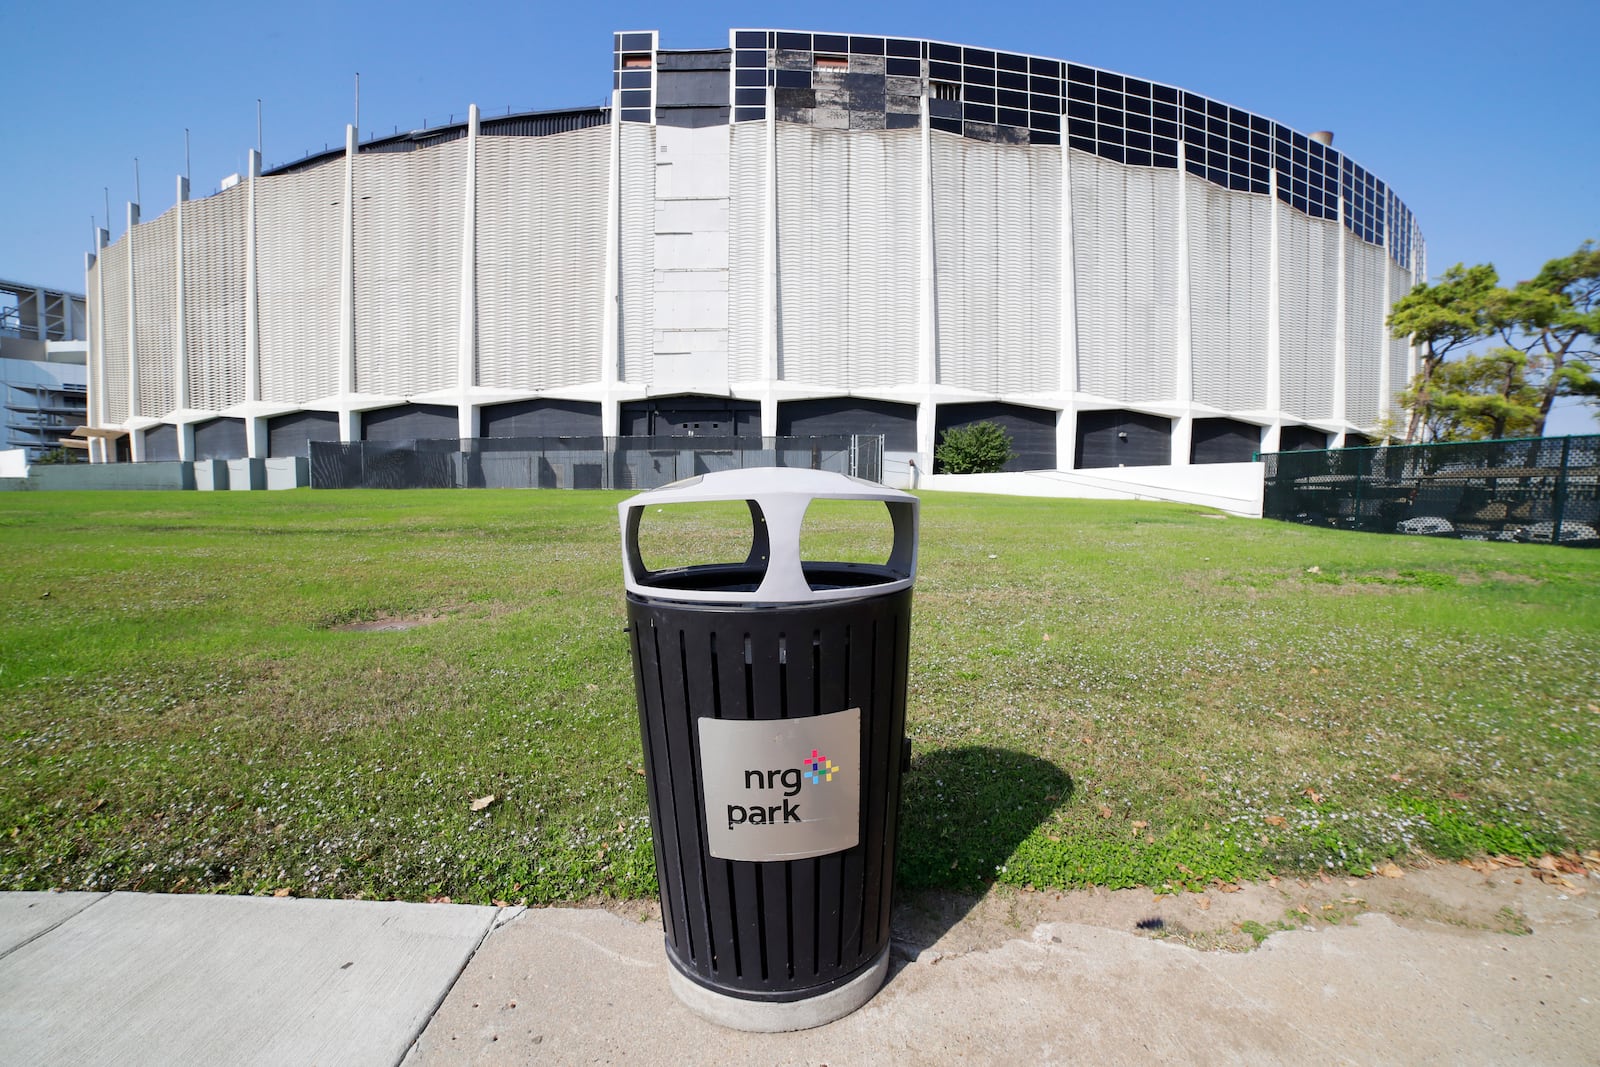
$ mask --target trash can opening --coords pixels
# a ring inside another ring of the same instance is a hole
[[[893,519],[887,502],[879,500],[848,500],[820,498],[809,502],[802,520],[800,535],[800,556],[805,561],[833,561],[842,563],[886,566],[891,558],[894,544]]]
[[[639,510],[638,549],[641,564],[652,577],[699,567],[737,568],[747,573],[758,586],[766,568],[767,552],[764,535],[765,519],[756,503],[737,499],[656,504]]]

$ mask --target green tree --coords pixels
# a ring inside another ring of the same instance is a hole
[[[1534,279],[1520,282],[1510,290],[1495,289],[1486,300],[1487,321],[1508,347],[1523,354],[1538,383],[1539,399],[1533,434],[1542,435],[1554,401],[1561,396],[1600,397],[1600,252],[1590,239],[1570,255],[1548,261]]]
[[[1440,440],[1483,440],[1534,435],[1539,420],[1541,390],[1527,379],[1528,357],[1517,349],[1504,347],[1440,364],[1432,384],[1433,437]]]
[[[78,463],[82,461],[82,457],[72,450],[62,446],[58,446],[43,453],[36,459],[31,462],[37,465],[54,465]]]
[[[1404,399],[1410,413],[1404,443],[1414,443],[1424,427],[1432,422],[1435,375],[1450,353],[1487,335],[1492,329],[1488,309],[1489,297],[1497,289],[1498,275],[1492,265],[1482,264],[1469,267],[1459,263],[1447,269],[1435,284],[1420,284],[1395,304],[1386,321],[1395,338],[1408,339],[1421,350],[1421,364]]]
[[[1016,453],[1011,449],[1012,437],[1006,430],[993,422],[984,421],[945,430],[935,451],[936,473],[962,474],[998,472]]]

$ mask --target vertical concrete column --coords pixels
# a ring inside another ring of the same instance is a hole
[[[1347,248],[1345,221],[1348,208],[1344,194],[1341,189],[1335,223],[1335,237],[1337,245],[1335,342],[1330,412],[1332,419],[1341,424],[1347,422],[1347,403],[1346,388],[1348,357],[1348,302],[1346,292]],[[1330,447],[1342,447],[1346,431],[1342,424],[1335,435]]]
[[[97,399],[102,389],[98,362],[101,356],[99,336],[100,316],[92,313],[92,309],[97,303],[90,298],[89,276],[98,258],[96,252],[87,252],[84,257],[85,283],[85,335],[89,342],[89,349],[86,361],[87,392],[86,401],[86,424],[92,426],[99,425]],[[89,438],[85,457],[91,462],[96,461],[96,447],[94,438]],[[98,243],[98,230],[96,237]]]
[[[354,173],[357,150],[357,131],[353,125],[347,125],[342,228],[341,232],[342,246],[341,266],[339,386],[341,401],[339,416],[341,441],[347,443],[359,440],[358,414],[349,409],[348,404],[357,387],[355,370],[354,241]]]
[[[46,291],[41,287],[36,287],[33,293],[33,304],[34,318],[33,329],[37,340],[45,341],[49,340],[46,307]],[[64,338],[71,338],[71,300],[66,294],[62,294],[64,306]]]
[[[1281,177],[1275,165],[1269,171],[1269,233],[1267,331],[1266,342],[1266,406],[1272,420],[1263,433],[1261,452],[1275,452],[1279,450],[1283,420],[1281,388],[1281,335],[1280,232],[1280,214],[1284,207],[1277,197]]]
[[[476,217],[477,163],[480,114],[477,104],[470,104],[467,121],[467,143],[462,222],[462,250],[458,297],[459,304],[457,350],[457,382],[461,395],[458,407],[458,437],[463,440],[478,437],[478,407],[468,398],[476,383],[477,302],[476,285]]]
[[[181,411],[190,407],[188,340],[186,322],[184,235],[185,206],[190,196],[190,180],[180,175],[176,180],[176,193],[174,215],[174,263],[175,287],[173,339],[174,406]],[[177,426],[178,457],[182,461],[192,461],[194,457],[193,423],[185,421]]]
[[[131,201],[127,206],[128,223],[124,242],[127,261],[127,313],[128,419],[130,423],[141,415],[139,396],[140,390],[136,327],[137,315],[137,283],[134,247],[138,239],[136,230],[140,220],[140,205]],[[129,429],[130,460],[138,462],[144,459],[143,432]]]
[[[604,387],[604,398],[601,405],[602,436],[617,437],[620,418],[615,389],[620,381],[621,331],[621,145],[620,90],[613,90],[610,111],[610,155],[605,236],[605,261],[603,295],[600,379]]]
[[[1059,388],[1063,401],[1056,428],[1057,465],[1060,470],[1073,470],[1076,465],[1076,398],[1079,376],[1079,356],[1076,324],[1075,251],[1073,239],[1073,202],[1071,184],[1071,152],[1064,137],[1060,147],[1061,169],[1061,218],[1059,238],[1061,262]]]
[[[938,381],[937,336],[935,292],[933,157],[928,95],[925,90],[920,102],[920,152],[921,166],[919,226],[919,268],[918,381],[922,395],[918,404],[917,427],[917,449],[920,464],[928,474],[932,472],[937,424],[936,409],[931,393]]]
[[[774,437],[778,435],[778,404],[774,389],[781,376],[779,318],[778,214],[777,157],[777,127],[775,113],[775,87],[767,86],[765,98],[764,141],[765,153],[763,223],[763,313],[762,317],[763,373],[766,380],[766,389],[762,396],[760,413],[763,436]]]
[[[1174,395],[1182,411],[1175,422],[1171,442],[1171,463],[1175,466],[1189,465],[1191,460],[1193,429],[1193,369],[1191,268],[1190,264],[1186,156],[1186,146],[1180,138],[1177,145],[1178,159],[1176,178],[1178,195],[1176,216],[1177,242],[1176,338],[1174,372]]]
[[[246,222],[245,385],[246,403],[259,403],[263,396],[259,332],[258,201],[262,164],[261,152],[251,149],[248,159],[247,217]],[[245,420],[247,455],[253,459],[266,458],[269,446],[267,419],[256,415],[248,415]]]
[[[105,302],[104,269],[96,274],[97,305],[100,310],[93,323],[94,358],[91,362],[90,423],[97,427],[105,427],[107,419],[105,344]],[[95,258],[103,264],[105,251],[109,243],[109,228],[97,228]],[[91,443],[91,459],[98,457],[98,462],[107,462],[109,458],[103,438],[92,438]]]

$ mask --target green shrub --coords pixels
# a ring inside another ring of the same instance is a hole
[[[993,422],[984,421],[960,427],[953,427],[945,431],[935,451],[935,473],[964,474],[997,472],[1017,454],[1011,449],[1012,439],[1008,431]]]

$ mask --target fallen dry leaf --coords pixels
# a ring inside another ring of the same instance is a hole
[[[428,897],[426,903],[435,904],[449,904],[453,903],[452,899],[448,896]]]
[[[273,891],[272,896],[275,898],[285,898],[291,896],[291,890],[287,887],[281,887]]]
[[[1323,884],[1330,884],[1333,880],[1328,874],[1319,871],[1319,878]]]
[[[1545,854],[1535,861],[1534,866],[1539,870],[1552,872],[1557,870],[1557,866],[1555,858],[1549,854]]]
[[[1143,820],[1135,820],[1130,824],[1136,829],[1145,829],[1149,825],[1147,821]]]
[[[1240,892],[1242,887],[1238,884],[1225,882],[1219,880],[1215,882],[1215,888],[1224,893],[1229,894]]]
[[[497,799],[495,795],[489,795],[482,797],[471,800],[470,809],[475,812],[481,811],[489,807]]]
[[[1210,898],[1201,895],[1196,901],[1196,905],[1201,911],[1209,910],[1211,903]]]
[[[1396,879],[1404,877],[1404,871],[1394,863],[1389,862],[1376,869],[1375,873],[1381,876],[1388,878]]]
[[[1099,814],[1102,819],[1109,819],[1112,815],[1112,811],[1106,804],[1099,807]]]
[[[1304,795],[1311,799],[1313,804],[1320,804],[1324,802],[1325,796],[1316,792],[1313,788],[1307,787],[1304,791]]]
[[[1270,815],[1265,817],[1265,821],[1270,825],[1275,826],[1284,826],[1287,820],[1284,817],[1275,815]]]

